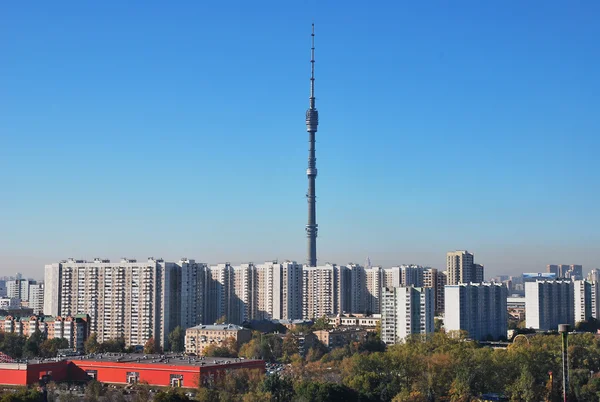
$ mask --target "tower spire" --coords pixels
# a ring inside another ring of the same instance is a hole
[[[316,196],[315,181],[317,174],[315,151],[315,138],[318,126],[318,112],[315,106],[314,85],[315,80],[314,73],[314,65],[315,61],[314,52],[315,48],[314,41],[314,24],[313,22],[311,37],[311,76],[310,99],[309,108],[306,113],[306,124],[309,135],[309,149],[307,174],[308,180],[308,190],[306,195],[308,204],[308,221],[305,229],[307,234],[308,242],[308,251],[307,262],[308,266],[316,266],[317,262],[316,249],[316,242],[318,227],[316,220]]]
[[[313,109],[315,108],[315,95],[314,91],[315,87],[314,85],[315,81],[315,72],[314,68],[315,60],[315,43],[314,41],[315,37],[314,28],[314,23],[312,24],[311,43],[311,74],[310,103],[310,108]]]

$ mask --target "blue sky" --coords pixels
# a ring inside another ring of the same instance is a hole
[[[260,2],[68,2],[6,3],[1,6],[0,45],[0,275],[19,271],[41,277],[43,264],[69,257],[186,257],[208,262],[237,262],[287,258],[305,261],[307,132],[303,121],[309,95],[310,23],[316,22],[316,92],[321,124],[317,135],[318,261],[363,263],[368,255],[375,264],[417,263],[443,268],[446,250],[469,249],[491,274],[541,270],[548,263],[582,263],[585,270],[600,267],[598,160],[600,90],[599,3],[546,1],[516,2]]]

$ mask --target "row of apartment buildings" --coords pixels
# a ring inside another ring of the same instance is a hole
[[[14,333],[28,337],[32,336],[37,330],[44,335],[47,339],[60,338],[66,339],[69,343],[69,347],[75,350],[83,350],[85,341],[89,337],[90,323],[90,317],[84,313],[79,315],[63,317],[40,316],[34,315],[26,317],[8,316],[0,316],[0,332],[5,333]]]
[[[461,283],[454,285],[448,285],[444,287],[445,301],[444,328],[448,331],[466,331],[470,338],[477,340],[496,340],[506,338],[507,332],[507,288],[503,284],[495,283]],[[433,289],[429,288],[409,286],[385,288],[383,294],[381,321],[381,340],[387,344],[394,344],[402,341],[407,337],[414,334],[426,334],[434,332],[434,299]]]
[[[5,307],[18,307],[20,306],[32,308],[34,314],[39,314],[43,312],[44,296],[44,283],[29,279],[2,279],[0,282],[0,308]]]
[[[433,311],[443,312],[445,275],[436,269],[412,265],[405,265],[388,268],[330,264],[316,267],[307,267],[292,261],[232,265],[228,263],[209,265],[184,258],[177,262],[167,262],[161,259],[150,258],[144,262],[126,258],[117,262],[101,259],[90,261],[70,259],[45,266],[44,314],[54,316],[68,316],[78,314],[89,314],[91,318],[90,331],[96,333],[100,342],[119,337],[124,338],[127,345],[143,345],[152,336],[164,348],[169,332],[177,326],[185,328],[222,321],[237,324],[252,320],[271,319],[311,319],[344,312],[379,313],[383,287],[418,286],[431,288],[434,299]]]

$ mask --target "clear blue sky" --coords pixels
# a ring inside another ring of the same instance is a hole
[[[33,3],[5,2],[0,7],[0,275],[20,271],[41,278],[43,264],[69,257],[188,257],[207,262],[261,261],[272,258],[305,260],[307,134],[304,119],[309,93],[310,23],[316,23],[316,91],[321,120],[317,137],[318,261],[363,263],[368,255],[374,264],[418,263],[443,268],[446,251],[467,248],[490,274],[543,270],[547,263],[582,263],[585,270],[600,267],[598,159],[600,124],[600,3],[591,1],[431,2],[279,1],[265,2],[66,1]]]

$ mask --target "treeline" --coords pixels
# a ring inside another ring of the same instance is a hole
[[[56,357],[58,350],[68,348],[69,344],[68,339],[60,338],[47,339],[46,335],[37,329],[29,338],[22,335],[14,333],[0,333],[0,351],[14,359],[40,357]]]
[[[495,349],[484,347],[459,335],[451,337],[443,333],[436,333],[426,339],[415,337],[402,344],[390,346],[384,351],[370,352],[365,345],[353,344],[323,354],[319,360],[294,357],[281,376],[253,377],[252,373],[232,372],[217,386],[200,388],[197,399],[210,402],[235,400],[252,401],[354,401],[434,402],[439,401],[466,402],[479,400],[484,394],[499,394],[514,402],[562,401],[561,341],[559,335],[537,335],[519,338],[506,349]],[[600,343],[593,334],[576,334],[569,337],[570,401],[598,401],[600,397]]]

